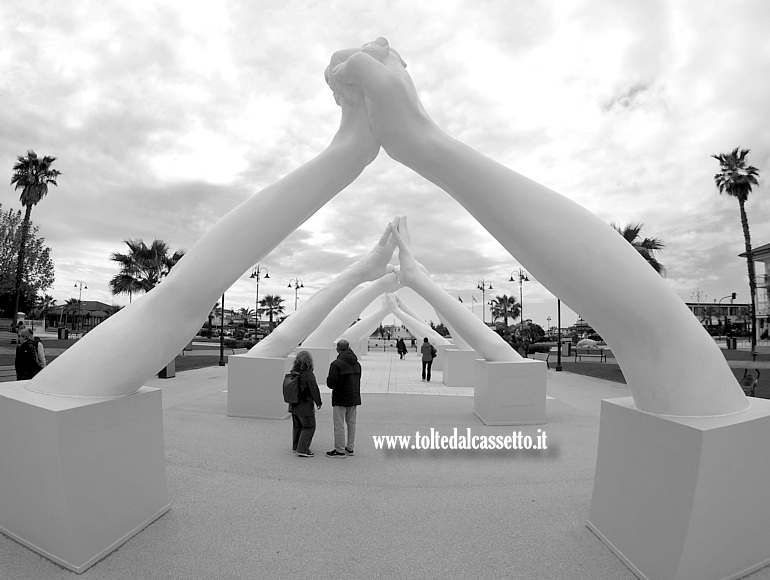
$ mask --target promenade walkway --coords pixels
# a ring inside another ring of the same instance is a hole
[[[359,410],[355,456],[332,460],[323,454],[332,448],[330,392],[324,387],[311,460],[295,456],[290,449],[291,422],[227,417],[226,367],[211,367],[177,373],[175,379],[151,379],[148,384],[162,389],[167,476],[172,510],[79,577],[0,534],[0,576],[3,580],[94,579],[124,580],[329,578],[334,579],[421,579],[631,580],[635,577],[585,525],[590,507],[596,457],[601,399],[629,396],[626,386],[565,372],[548,371],[547,425],[520,427],[487,427],[474,416],[471,390],[442,387],[438,371],[430,384],[420,381],[420,364],[415,354],[404,360],[388,353],[371,353],[363,358],[363,404]],[[530,437],[547,432],[547,451],[376,450],[374,436],[427,434],[431,428],[447,435],[470,428],[474,435],[505,435],[517,430]],[[770,566],[747,577],[753,580],[770,580]]]

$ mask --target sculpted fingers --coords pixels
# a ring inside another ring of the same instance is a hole
[[[399,249],[399,255],[403,254],[406,255],[411,254],[411,250],[405,242],[397,229],[393,229],[392,232],[393,238],[394,238]]]
[[[388,224],[385,229],[381,237],[378,242],[378,247],[386,247],[391,237],[392,224]]]
[[[380,37],[366,44],[362,47],[361,51],[366,53],[382,63],[389,55],[390,49],[388,41],[384,37]]]
[[[397,226],[402,238],[407,246],[410,247],[411,245],[411,237],[409,229],[408,224],[407,216],[400,216],[399,222]]]
[[[330,73],[332,81],[347,85],[361,86],[365,82],[373,82],[384,68],[382,63],[368,53],[358,51],[352,54],[344,61],[332,67]]]

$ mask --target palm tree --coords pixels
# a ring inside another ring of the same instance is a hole
[[[32,312],[34,317],[42,319],[43,323],[43,329],[45,329],[47,317],[49,310],[56,305],[56,300],[51,296],[46,294],[42,297],[36,297],[36,302],[35,307]]]
[[[267,313],[269,318],[269,331],[272,332],[274,325],[274,317],[283,314],[285,310],[285,307],[283,303],[283,298],[278,295],[266,295],[260,302],[261,307],[259,310],[261,314]]]
[[[506,335],[510,335],[508,321],[509,317],[515,319],[520,316],[521,310],[516,298],[513,296],[502,295],[497,297],[490,301],[491,307],[490,311],[493,320],[496,321],[502,318]]]
[[[21,189],[20,201],[26,209],[22,227],[17,265],[15,285],[15,298],[12,327],[16,327],[20,293],[22,281],[25,249],[28,235],[32,207],[42,200],[48,192],[49,185],[57,186],[57,179],[61,172],[51,167],[56,158],[48,156],[41,158],[31,148],[25,156],[17,156],[17,162],[13,168],[13,174],[10,185],[14,185],[16,190]]]
[[[243,318],[244,322],[244,327],[247,327],[250,316],[254,313],[254,309],[241,307],[239,310],[239,315]]]
[[[751,322],[752,334],[751,339],[752,357],[756,358],[756,314],[755,310],[756,290],[756,276],[752,252],[749,226],[745,208],[745,204],[754,185],[758,185],[758,168],[747,165],[745,159],[750,150],[735,148],[731,153],[711,155],[720,162],[720,172],[714,175],[714,180],[720,194],[725,193],[730,196],[737,198],[739,205],[741,222],[743,231],[750,289],[751,305]]]
[[[128,294],[131,302],[133,293],[147,292],[156,286],[169,273],[172,268],[184,255],[185,250],[179,250],[169,257],[169,247],[163,240],[155,239],[149,247],[141,239],[135,240],[124,240],[130,251],[125,254],[116,252],[111,255],[111,260],[117,262],[120,266],[120,272],[110,280],[110,288],[113,295]]]
[[[66,300],[62,311],[65,316],[64,326],[66,326],[68,319],[69,315],[74,315],[79,312],[82,304],[82,301],[76,298],[72,298]],[[75,316],[72,317],[75,318],[75,324],[77,324],[77,320]],[[73,330],[75,329],[75,325],[73,325]]]
[[[711,305],[703,306],[700,311],[700,321],[706,328],[710,327],[714,318],[719,319],[719,311],[716,306]]]
[[[641,238],[641,231],[644,227],[644,223],[628,224],[622,227],[613,223],[609,224],[634,247],[637,251],[653,268],[660,276],[665,276],[665,268],[657,259],[655,253],[660,251],[665,247],[665,243],[659,238]]]

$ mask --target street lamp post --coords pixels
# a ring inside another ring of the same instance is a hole
[[[264,279],[270,279],[269,274],[267,268],[257,265],[253,270],[250,278],[256,279],[256,298],[255,321],[255,340],[256,338],[256,333],[259,326],[259,286],[260,274],[261,270],[264,270]]]
[[[482,322],[485,323],[485,308],[486,304],[485,299],[485,294],[486,290],[493,290],[492,284],[485,280],[486,279],[481,279],[477,284],[477,289],[482,290]]]
[[[550,337],[551,332],[550,321],[551,323],[551,318],[549,315],[547,318],[547,327],[549,335]]]
[[[702,320],[699,317],[701,313],[700,305],[701,301],[705,301],[707,299],[707,295],[703,290],[697,289],[691,293],[691,299],[695,301],[697,305],[695,311],[695,315],[702,324]]]
[[[291,288],[292,286],[292,282],[294,283],[295,295],[295,311],[297,310],[298,304],[298,288],[305,288],[302,280],[298,278],[294,278],[289,281],[288,287]]]
[[[514,270],[511,274],[509,282],[515,282],[514,273],[517,274],[519,284],[520,288],[520,315],[522,330],[523,330],[525,320],[523,310],[523,281],[529,281],[528,275],[523,269],[519,268],[518,270]]]
[[[82,280],[77,280],[73,286],[79,288],[78,306],[77,316],[78,320],[78,332],[82,331],[81,306],[82,291],[85,287],[86,291],[88,288],[86,282]]]
[[[562,347],[561,340],[561,321],[560,310],[561,304],[560,299],[557,299],[557,363],[554,371],[562,371],[561,356],[561,351]]]
[[[225,313],[224,309],[225,303],[225,295],[224,292],[222,296],[221,307],[220,334],[220,355],[219,366],[225,366],[224,351],[224,319]]]

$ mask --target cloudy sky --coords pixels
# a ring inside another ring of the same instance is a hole
[[[87,282],[82,298],[125,305],[127,297],[111,297],[107,282],[118,271],[109,257],[127,238],[164,239],[173,249],[188,248],[225,213],[324,150],[336,130],[340,114],[322,74],[332,52],[385,36],[404,58],[426,108],[440,127],[483,153],[582,204],[608,223],[644,222],[643,234],[661,238],[667,245],[661,256],[671,288],[686,302],[698,292],[709,303],[735,291],[742,303],[749,297],[737,201],[718,194],[712,179],[719,166],[710,154],[749,147],[749,162],[760,169],[760,184],[746,204],[755,247],[770,242],[770,201],[764,176],[770,173],[770,4],[765,0],[736,0],[727,4],[694,0],[516,0],[351,2],[333,1],[167,1],[13,0],[0,3],[0,162],[10,182],[12,163],[28,149],[57,158],[60,182],[32,213],[54,255],[57,284],[48,292],[60,302],[78,295],[75,282]],[[260,293],[282,294],[292,312],[295,291],[286,287],[290,279],[301,279],[300,304],[374,244],[393,215],[409,216],[414,252],[438,284],[481,313],[480,279],[495,287],[485,295],[519,294],[519,284],[507,281],[519,264],[456,201],[382,153],[360,178],[257,263],[269,269],[270,279],[260,281]],[[533,279],[523,285],[525,316],[542,325],[556,318],[556,298]],[[254,307],[255,285],[248,270],[227,292],[227,307]],[[3,209],[20,208],[17,192],[8,184],[0,196]],[[573,324],[576,315],[564,308],[562,325]],[[272,217],[255,215],[254,228]],[[574,244],[591,243],[575,231]]]

